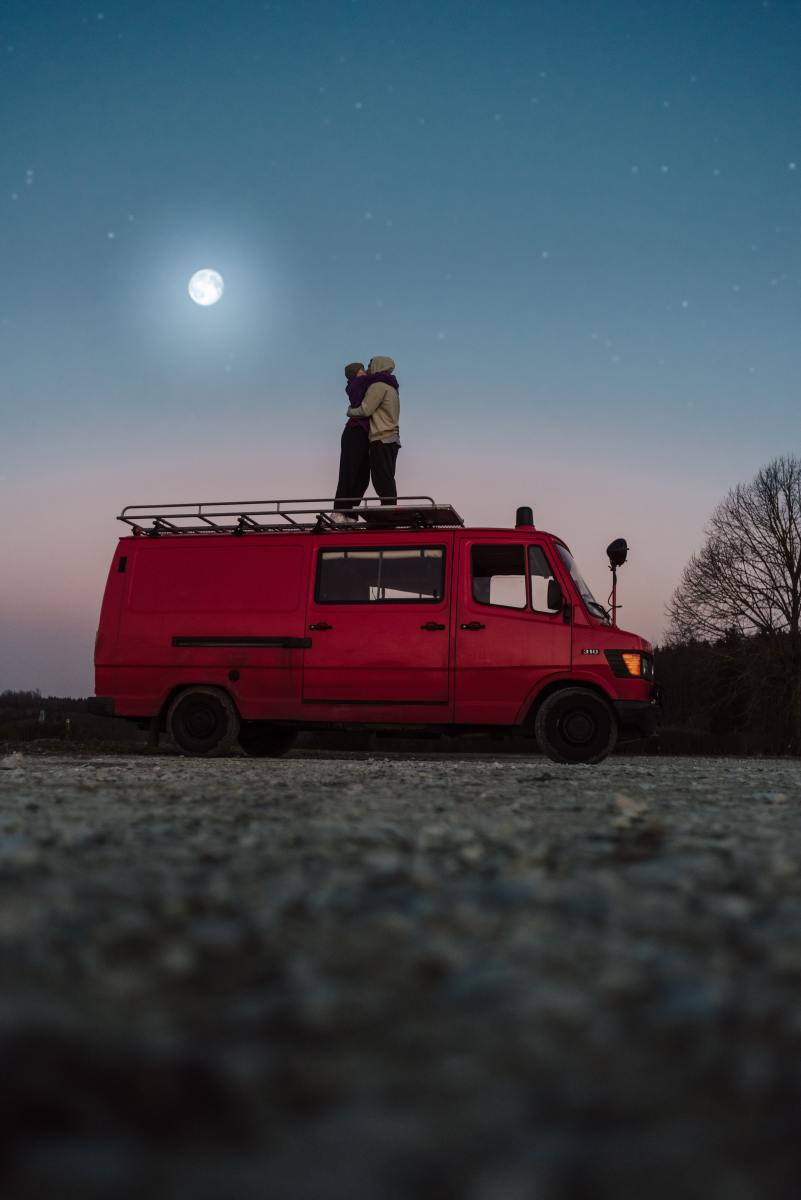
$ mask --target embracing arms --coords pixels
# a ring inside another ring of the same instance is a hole
[[[388,389],[386,384],[377,382],[372,384],[368,389],[362,404],[357,407],[350,406],[347,411],[348,417],[370,417],[375,410],[380,407],[386,396]]]

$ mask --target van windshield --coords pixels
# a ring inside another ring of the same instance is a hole
[[[610,617],[608,612],[594,597],[588,585],[583,578],[570,552],[561,543],[556,543],[558,552],[574,583],[584,603],[592,615],[605,624],[610,624]]]

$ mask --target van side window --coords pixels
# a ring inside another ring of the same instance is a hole
[[[398,547],[394,548],[321,551],[318,558],[315,597],[318,603],[342,604],[387,603],[435,603],[442,600],[444,593],[444,547]]]
[[[532,607],[534,611],[542,613],[553,613],[561,610],[562,604],[551,607],[549,603],[549,584],[555,578],[551,567],[542,548],[537,545],[530,545],[528,549]]]
[[[522,609],[526,607],[525,555],[523,545],[505,544],[490,545],[480,544],[473,546],[471,551],[472,591],[473,599],[479,603],[497,606]]]

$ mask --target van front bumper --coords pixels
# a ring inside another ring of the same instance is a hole
[[[115,703],[113,697],[101,697],[96,696],[87,698],[87,711],[92,715],[115,717]]]
[[[636,701],[622,700],[613,702],[613,707],[618,718],[621,739],[643,738],[652,736],[656,733],[660,714],[660,706],[656,697],[648,701]]]

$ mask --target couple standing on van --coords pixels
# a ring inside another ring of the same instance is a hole
[[[339,475],[334,509],[338,512],[354,507],[361,502],[370,480],[382,505],[391,505],[397,502],[395,475],[397,456],[401,445],[399,435],[399,384],[394,374],[395,364],[391,357],[379,356],[371,359],[366,369],[359,361],[345,366],[346,388],[349,404],[347,411],[348,420],[342,435]]]

